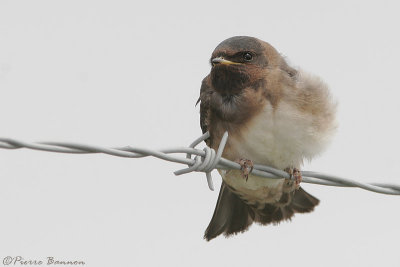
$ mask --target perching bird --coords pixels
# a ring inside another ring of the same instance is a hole
[[[325,83],[315,76],[289,66],[283,57],[269,44],[253,37],[237,36],[228,39],[219,44],[213,52],[211,59],[212,70],[202,81],[200,93],[200,123],[203,133],[209,130],[210,138],[205,142],[212,148],[217,149],[224,132],[228,130],[229,136],[228,142],[222,156],[242,165],[242,170],[219,171],[223,179],[214,213],[204,236],[205,240],[211,240],[221,234],[227,236],[245,231],[254,221],[264,225],[290,219],[296,213],[311,212],[320,201],[306,192],[298,185],[301,180],[299,169],[305,159],[310,160],[324,150],[336,128],[335,112],[336,106]],[[287,179],[270,179],[251,175],[252,164],[268,165],[286,171],[295,176],[295,181]]]

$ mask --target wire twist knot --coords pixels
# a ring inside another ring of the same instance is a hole
[[[225,132],[222,138],[218,148],[217,152],[213,149],[207,146],[203,150],[206,154],[203,156],[198,155],[194,157],[194,162],[192,165],[188,165],[188,168],[187,168],[174,172],[175,175],[179,175],[187,173],[194,171],[201,172],[205,172],[206,174],[207,182],[210,190],[214,190],[214,187],[211,174],[211,171],[215,169],[220,161],[222,156],[223,151],[227,142],[228,136],[228,132]],[[194,148],[201,142],[206,139],[210,137],[209,131],[194,141],[189,147]],[[186,157],[190,159],[192,158],[192,153],[187,153]]]

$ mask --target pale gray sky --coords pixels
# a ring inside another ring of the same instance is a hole
[[[210,71],[208,61],[212,51],[219,42],[234,35],[251,35],[270,42],[293,64],[321,76],[329,85],[339,104],[339,131],[328,151],[303,169],[335,174],[365,182],[386,182],[400,184],[399,165],[400,136],[399,117],[399,83],[400,39],[398,34],[400,22],[398,1],[226,1],[200,1],[196,3],[167,1],[141,3],[130,1],[0,1],[0,106],[1,136],[30,141],[67,141],[109,146],[129,145],[152,148],[163,148],[186,145],[200,135],[198,107],[194,108],[202,78]],[[126,159],[103,155],[68,155],[26,150],[0,150],[0,266],[5,256],[21,256],[27,259],[42,260],[49,256],[64,260],[84,260],[87,266],[249,266],[399,266],[400,198],[354,189],[335,188],[304,184],[304,188],[322,201],[312,214],[296,215],[292,221],[275,226],[252,226],[248,232],[228,239],[221,237],[208,243],[201,238],[211,218],[219,191],[209,192],[203,174],[195,173],[175,178],[172,172],[183,166],[155,159]],[[214,180],[218,187],[221,179],[215,171]]]

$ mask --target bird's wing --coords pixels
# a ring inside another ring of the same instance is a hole
[[[227,236],[241,232],[245,232],[252,223],[255,216],[254,212],[251,207],[244,203],[237,195],[232,192],[224,182],[222,182],[218,199],[213,216],[204,234],[204,238],[208,241],[214,238],[223,233]]]
[[[200,96],[196,104],[197,105],[200,101],[200,126],[202,130],[203,133],[206,133],[209,129],[209,123],[210,103],[211,93],[212,91],[209,79],[209,75],[207,77],[203,79],[200,91]],[[209,144],[210,146],[211,140],[207,139],[206,142],[208,146]]]

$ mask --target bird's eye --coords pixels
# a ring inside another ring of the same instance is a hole
[[[253,55],[251,53],[247,52],[245,53],[244,53],[243,57],[245,61],[251,61],[253,59]]]

